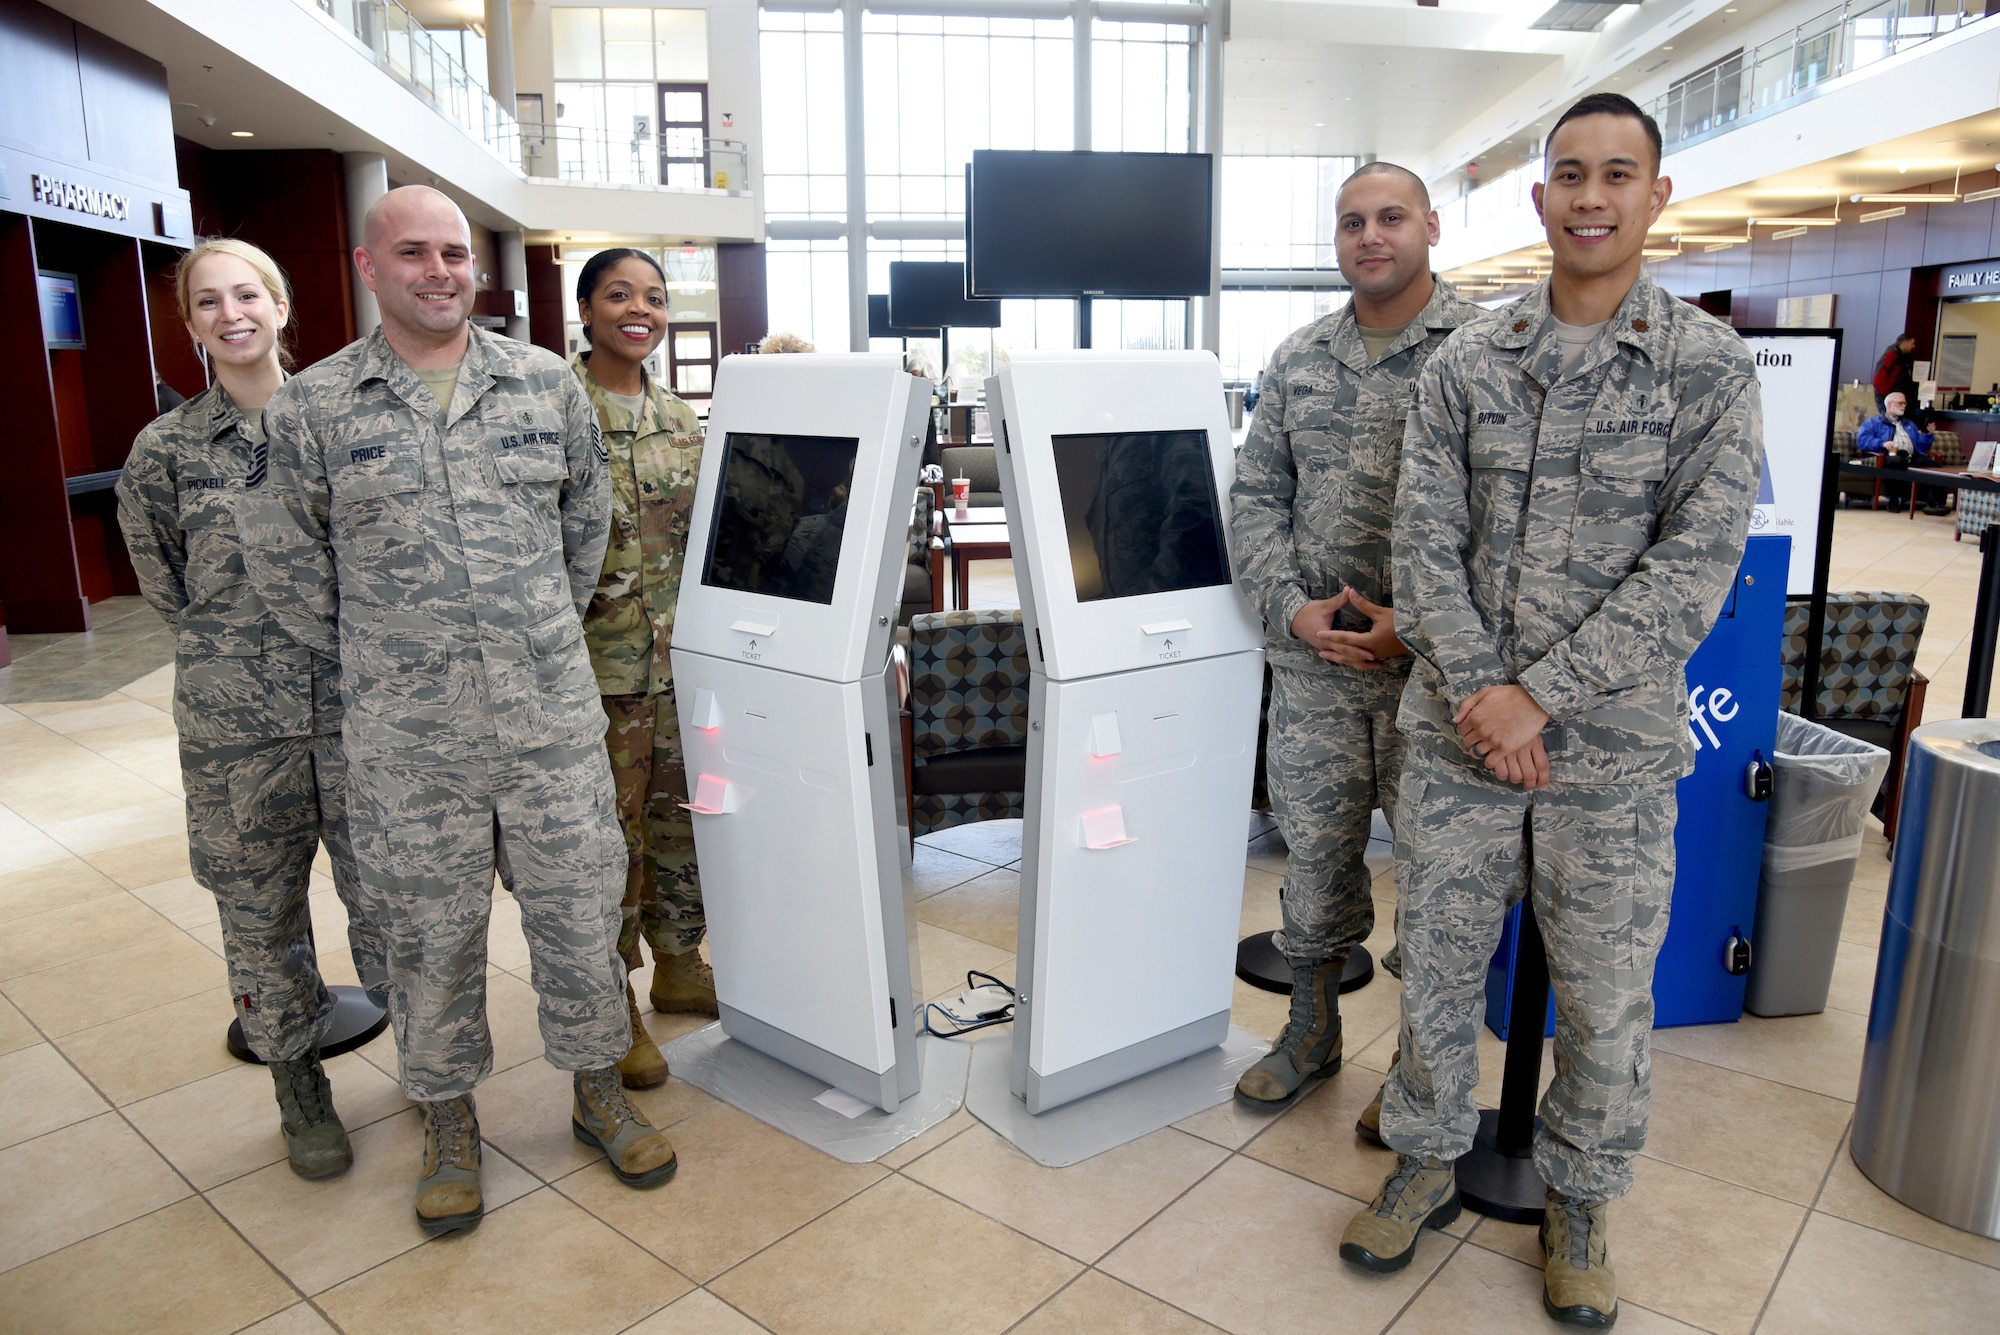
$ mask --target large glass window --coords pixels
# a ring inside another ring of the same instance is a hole
[[[1225,381],[1248,381],[1267,365],[1268,358],[1282,340],[1293,331],[1347,305],[1349,293],[1335,289],[1303,290],[1226,290],[1221,298],[1219,359]]]
[[[1335,195],[1340,184],[1362,164],[1359,157],[1229,156],[1223,158],[1221,260],[1224,269],[1322,269],[1335,267],[1334,245]]]
[[[862,16],[867,219],[872,223],[939,223],[941,232],[964,218],[964,172],[974,150],[990,148],[1060,151],[1075,147],[1075,51],[1072,20],[919,16],[867,13]],[[842,15],[762,12],[765,216],[773,220],[846,220]],[[1096,23],[1092,26],[1092,147],[1108,151],[1189,151],[1191,144],[1192,30],[1183,25]],[[823,348],[847,347],[844,277],[834,271],[846,242],[772,241],[767,248],[771,327],[801,333]],[[950,370],[977,380],[1017,348],[1062,348],[1074,345],[1075,305],[1069,301],[1006,301],[1000,329],[953,332]],[[1188,301],[1093,302],[1093,344],[1102,347],[1180,348],[1190,346]],[[887,292],[887,266],[891,261],[963,259],[962,240],[850,238],[867,247],[869,292]],[[933,340],[914,346],[935,368],[939,351]]]
[[[660,86],[673,83],[681,93],[700,92],[708,77],[707,11],[626,7],[561,7],[550,12],[556,119],[554,133],[558,175],[562,178],[628,184],[707,185],[706,123],[684,123],[663,135],[662,112],[672,109]]]
[[[1335,197],[1341,183],[1362,163],[1359,157],[1229,156],[1223,159],[1221,263],[1227,270],[1329,270],[1335,268]],[[1263,366],[1278,343],[1294,330],[1344,306],[1349,298],[1343,289],[1291,289],[1226,290],[1221,297],[1219,356],[1226,380],[1250,381]]]
[[[846,211],[844,78],[840,14],[764,12],[760,13],[764,135],[763,172],[766,217],[780,219],[844,219]],[[778,268],[770,272],[773,302],[777,301]],[[845,349],[845,336],[837,346]]]
[[[1193,149],[1191,89],[1193,34],[1187,26],[1096,21],[1092,29],[1092,148],[1101,151],[1187,152]]]
[[[964,169],[975,149],[1067,150],[1073,146],[1073,75],[1069,20],[968,19],[867,14],[864,18],[865,124],[867,128],[868,212],[871,218],[963,218]]]
[[[842,352],[849,350],[847,254],[845,241],[772,241],[766,247],[768,319],[771,332],[792,332],[825,351]]]

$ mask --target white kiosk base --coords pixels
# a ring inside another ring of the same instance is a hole
[[[917,1039],[914,1063],[922,1069],[920,1086],[901,1101],[894,1113],[850,1103],[832,1094],[826,1082],[728,1036],[720,1024],[711,1024],[673,1041],[662,1049],[674,1075],[733,1107],[847,1164],[872,1162],[952,1116],[964,1103],[971,1049],[966,1043],[925,1035]]]
[[[964,1106],[975,1118],[1041,1165],[1054,1168],[1071,1166],[1231,1100],[1239,1076],[1267,1052],[1270,1044],[1229,1025],[1219,1046],[1212,1044],[1193,1055],[1037,1115],[1010,1089],[1011,1044],[991,1038],[974,1045]]]
[[[1037,1114],[1217,1046],[1229,1035],[1233,944],[1240,915],[1243,853],[1238,832],[1241,804],[1250,787],[1263,656],[1251,651],[1072,681],[1032,677],[1030,713],[1042,726],[1029,735],[1027,819],[1024,825],[1017,1028],[1010,1088]],[[1046,764],[1043,753],[1088,759],[1084,763]]]
[[[684,724],[683,743],[704,881],[730,886],[729,894],[707,896],[709,940],[723,1032],[826,1083],[890,1112],[919,1091],[914,985],[917,974],[913,887],[904,875],[906,842],[894,819],[900,747],[888,671],[854,682],[834,682],[674,649],[674,676]]]

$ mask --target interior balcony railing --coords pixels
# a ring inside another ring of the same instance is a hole
[[[324,15],[371,60],[513,170],[527,177],[553,178],[585,184],[647,186],[749,193],[748,147],[741,141],[698,137],[697,146],[676,141],[661,145],[651,133],[619,132],[558,124],[521,123],[489,95],[482,80],[475,78],[451,49],[432,35],[398,0],[297,0]]]
[[[1803,96],[1820,84],[1867,67],[1966,26],[1986,16],[1984,0],[1885,0],[1874,4],[1849,3],[1816,16],[1785,33],[1669,89],[1647,108],[1657,121],[1669,150],[1715,133]]]
[[[520,167],[527,176],[599,185],[635,185],[717,190],[739,195],[749,192],[749,152],[744,141],[695,135],[683,142],[671,138],[663,145],[651,131],[614,131],[572,124],[520,123]],[[668,130],[670,136],[686,132]]]
[[[1850,3],[1816,16],[1783,34],[1671,88],[1645,108],[1660,125],[1666,151],[1671,152],[1783,108],[1813,93],[1818,86],[1985,19],[1985,0],[1886,0],[1875,4]],[[1529,188],[1542,177],[1543,160],[1538,156],[1444,206],[1446,219],[1469,229],[1510,217],[1530,205]]]

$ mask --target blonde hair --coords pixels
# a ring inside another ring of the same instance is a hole
[[[811,353],[816,351],[815,346],[795,334],[787,332],[770,333],[759,345],[759,354],[802,353]]]
[[[275,347],[281,366],[290,371],[293,364],[290,336],[293,322],[289,317],[292,298],[288,280],[279,265],[263,250],[247,242],[225,237],[203,238],[181,258],[175,273],[175,295],[179,314],[184,322],[191,322],[191,297],[189,285],[193,269],[201,259],[218,254],[233,256],[249,265],[273,302],[283,302],[288,307],[288,317],[284,326],[276,331]]]

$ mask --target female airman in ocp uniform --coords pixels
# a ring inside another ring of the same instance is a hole
[[[578,313],[590,347],[571,362],[598,415],[609,461],[614,513],[599,584],[584,618],[585,634],[608,722],[606,739],[629,858],[618,949],[629,971],[641,967],[640,938],[651,945],[654,965],[649,997],[656,1011],[716,1013],[713,974],[697,951],[706,930],[690,815],[679,805],[688,798],[669,651],[702,444],[701,427],[693,410],[647,373],[644,363],[665,338],[669,297],[662,268],[641,250],[601,250],[584,265],[577,286]],[[634,1043],[619,1072],[628,1088],[647,1088],[666,1080],[667,1064],[644,1026],[633,989],[626,985]]]
[[[136,440],[117,487],[119,516],[143,594],[177,632],[174,707],[186,800],[192,873],[217,899],[232,995],[247,1043],[272,1071],[289,1163],[303,1177],[325,1177],[347,1169],[353,1158],[316,1048],[334,1005],[323,981],[310,929],[309,878],[316,850],[326,845],[338,895],[348,911],[349,943],[360,981],[379,996],[383,978],[381,939],[358,912],[356,874],[348,835],[338,662],[311,652],[283,632],[247,580],[237,525],[238,505],[264,471],[263,407],[283,380],[291,294],[281,270],[261,249],[233,239],[211,239],[193,247],[176,272],[177,308],[215,377],[208,390],[157,419]]]

